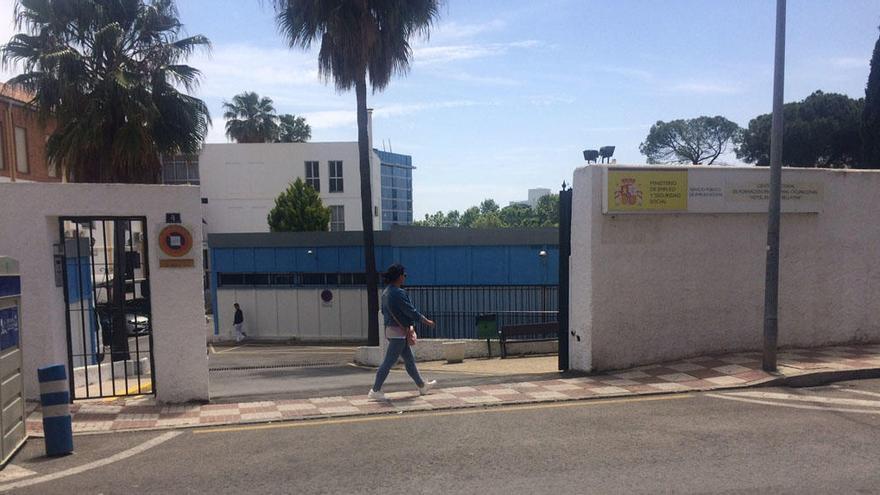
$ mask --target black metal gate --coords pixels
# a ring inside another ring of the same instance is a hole
[[[558,363],[558,368],[563,371],[569,369],[569,333],[570,281],[569,272],[571,248],[572,188],[566,189],[564,183],[559,195],[559,213],[560,217],[559,224],[559,269],[558,320],[559,324]]]
[[[73,399],[109,397],[155,393],[154,369],[146,217],[61,217],[60,222],[60,240],[56,270],[61,272],[65,295],[69,378]]]

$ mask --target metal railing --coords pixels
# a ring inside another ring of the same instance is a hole
[[[540,285],[538,286],[475,286],[425,287],[421,286],[405,287],[410,299],[418,310],[436,322],[436,326],[432,329],[419,324],[417,330],[421,338],[477,338],[476,329],[476,317],[485,314],[496,314],[498,327],[506,325],[555,322],[558,317],[558,287],[554,285]]]

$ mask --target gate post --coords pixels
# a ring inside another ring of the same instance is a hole
[[[569,370],[569,303],[570,299],[569,288],[569,268],[571,245],[572,188],[565,189],[565,183],[559,195],[559,251],[558,328],[558,369],[564,371]]]

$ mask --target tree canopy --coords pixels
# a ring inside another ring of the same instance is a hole
[[[304,183],[301,178],[297,178],[289,187],[276,198],[275,205],[268,215],[267,219],[271,232],[328,231],[331,216],[330,209],[324,206],[318,194],[313,187]]]
[[[486,199],[478,206],[469,207],[463,214],[456,210],[452,210],[445,214],[441,211],[431,214],[426,214],[424,220],[415,221],[413,225],[433,227],[490,228],[521,227],[553,227],[558,226],[559,218],[559,197],[556,193],[540,197],[536,208],[532,208],[527,204],[517,203],[501,208],[493,199]]]
[[[239,143],[303,143],[311,139],[311,128],[304,117],[290,114],[277,115],[272,98],[266,97],[261,97],[255,92],[243,92],[233,97],[232,101],[223,103],[227,137]]]
[[[870,72],[866,87],[866,92],[863,111],[861,117],[861,131],[862,147],[861,168],[880,168],[880,37],[875,44],[870,64]]]
[[[860,160],[862,145],[860,133],[860,123],[864,99],[855,100],[845,95],[816,91],[802,101],[785,104],[783,108],[784,119],[782,165],[793,167],[813,167],[840,168],[856,165]],[[769,166],[771,114],[763,114],[751,120],[742,135],[736,149],[737,157],[749,163],[765,166]]]
[[[20,31],[2,49],[3,62],[7,67],[21,64],[23,72],[9,80],[9,84],[21,87],[34,94],[32,102],[42,122],[53,116],[57,125],[47,141],[47,156],[64,170],[69,180],[83,182],[156,182],[160,179],[160,154],[197,153],[207,132],[210,121],[208,109],[202,101],[187,94],[197,86],[201,73],[184,62],[197,50],[210,48],[210,40],[200,35],[181,37],[182,27],[174,0],[85,0],[51,1],[18,0],[15,11],[15,25]]]
[[[231,139],[239,143],[257,143],[274,142],[278,135],[278,120],[272,99],[267,97],[261,97],[255,92],[244,92],[234,96],[231,102],[224,102],[223,107],[225,111],[224,116],[226,123],[226,135]]]
[[[299,143],[307,142],[311,137],[311,127],[306,122],[305,118],[301,116],[297,116],[290,114],[279,115],[278,134],[275,142],[288,143],[294,142]]]
[[[649,163],[669,163],[712,164],[719,158],[737,138],[741,130],[737,124],[721,116],[710,117],[701,116],[693,119],[679,119],[668,122],[658,121],[652,126],[645,140],[639,147],[641,153],[647,156]]]

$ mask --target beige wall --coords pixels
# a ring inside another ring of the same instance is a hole
[[[312,340],[366,340],[367,324],[366,290],[358,288],[332,288],[333,300],[329,304],[321,302],[320,295],[324,288],[308,289],[241,288],[221,288],[217,290],[218,307],[214,314],[219,326],[219,339],[226,340],[235,338],[232,327],[233,303],[239,303],[245,318],[244,330],[250,338],[261,340],[283,340],[287,339]]]
[[[577,168],[574,180],[571,274],[571,365],[576,369],[613,369],[704,354],[761,349],[762,338],[765,255],[767,214],[745,213],[698,214],[694,213],[606,215],[602,213],[603,166]],[[782,346],[806,347],[849,342],[880,341],[880,220],[880,173],[863,171],[786,170],[786,177],[825,184],[822,213],[787,213],[782,216],[779,339]],[[743,168],[705,168],[703,174],[739,174]]]
[[[193,249],[194,266],[190,268],[159,268],[158,225],[165,221],[165,212],[180,212],[184,223],[197,230],[192,237],[200,238],[201,213],[198,188],[187,186],[158,186],[94,184],[0,183],[0,254],[19,260],[22,285],[22,342],[26,393],[29,398],[38,398],[37,368],[51,364],[67,363],[67,344],[63,287],[55,286],[53,264],[53,244],[59,242],[58,216],[146,216],[147,220],[154,352],[157,398],[162,401],[177,402],[208,399],[208,375],[202,278],[202,251]]]
[[[304,143],[206,144],[199,158],[201,195],[209,201],[205,206],[207,233],[269,232],[267,216],[279,194],[298,178],[305,178],[305,161],[319,161],[320,196],[324,206],[343,206],[345,230],[362,230],[358,142],[326,142],[322,143]],[[371,152],[371,182],[372,204],[380,210],[373,218],[374,230],[382,230],[380,160]],[[329,177],[328,162],[332,161],[343,161],[343,192],[329,192]]]

